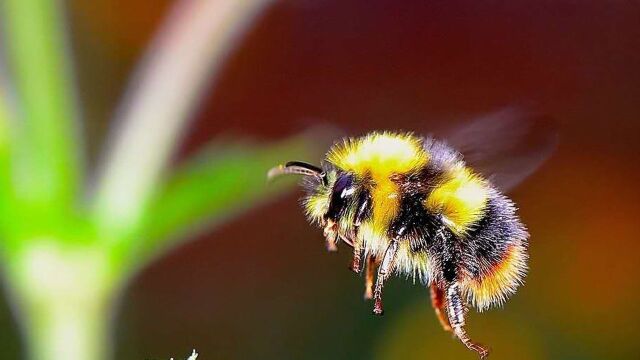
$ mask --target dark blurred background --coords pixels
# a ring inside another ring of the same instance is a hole
[[[640,168],[637,156],[640,152],[640,3],[632,1],[407,1],[381,1],[293,0],[276,2],[259,20],[225,66],[221,81],[206,96],[180,154],[187,155],[218,134],[246,135],[267,139],[283,138],[317,123],[332,123],[352,135],[376,129],[401,129],[425,132],[452,119],[467,118],[514,104],[527,104],[560,120],[561,138],[559,150],[543,168],[511,194],[532,234],[530,270],[526,285],[501,309],[470,315],[469,330],[472,337],[493,347],[492,359],[640,359],[640,270],[638,218]],[[431,310],[427,290],[402,279],[392,279],[385,294],[386,313],[382,319],[371,316],[371,304],[362,301],[362,279],[347,270],[350,251],[326,254],[320,230],[308,226],[296,200],[301,193],[295,193],[253,210],[159,260],[134,279],[124,296],[116,323],[116,359],[163,359],[184,357],[195,347],[204,359],[473,359],[475,355],[442,331]],[[103,144],[110,117],[136,61],[173,2],[166,0],[70,0],[67,4],[76,67],[92,161]],[[1,358],[18,358],[23,353],[6,303],[0,312]]]

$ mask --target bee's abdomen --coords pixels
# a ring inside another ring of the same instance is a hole
[[[528,233],[516,214],[516,210],[512,201],[495,190],[492,190],[486,204],[483,216],[466,235],[463,240],[462,256],[465,275],[464,287],[468,295],[468,300],[480,309],[484,309],[495,303],[502,303],[521,284],[526,273],[526,268],[528,240]]]

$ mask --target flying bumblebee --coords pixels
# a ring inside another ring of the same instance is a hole
[[[320,168],[297,160],[271,169],[268,174],[269,179],[282,174],[304,174],[306,193],[302,203],[309,221],[323,228],[328,250],[335,251],[340,240],[353,248],[352,270],[358,273],[365,267],[365,298],[374,300],[373,314],[383,315],[382,293],[385,281],[394,273],[417,279],[430,289],[431,299],[437,318],[445,330],[451,332],[468,348],[478,353],[484,360],[488,355],[488,349],[470,339],[465,330],[465,316],[469,304],[481,311],[493,305],[500,305],[522,285],[527,269],[529,234],[517,214],[515,204],[503,194],[538,168],[554,149],[557,139],[552,122],[514,109],[506,109],[473,121],[441,140],[432,136],[422,137],[410,133],[374,132],[362,137],[345,139],[330,148]]]

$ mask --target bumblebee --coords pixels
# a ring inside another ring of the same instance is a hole
[[[469,305],[481,311],[495,305],[500,305],[522,285],[527,269],[529,233],[518,216],[515,205],[504,193],[538,168],[555,147],[556,137],[550,121],[512,109],[506,109],[473,121],[441,140],[433,136],[420,137],[411,133],[391,132],[374,132],[361,137],[346,139],[331,146],[321,167],[302,162],[293,161],[269,170],[268,178],[284,174],[303,174],[306,194],[302,202],[308,219],[323,229],[328,250],[335,251],[340,241],[353,248],[352,270],[359,274],[365,268],[365,299],[374,299],[373,314],[383,315],[383,290],[385,282],[392,274],[404,275],[429,287],[434,312],[445,331],[451,332],[468,348],[484,359],[488,356],[488,348],[471,340],[465,330],[465,316]]]

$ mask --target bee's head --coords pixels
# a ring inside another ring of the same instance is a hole
[[[338,223],[345,217],[352,216],[351,211],[353,203],[355,202],[357,186],[354,175],[336,169],[331,165],[327,164],[322,168],[302,162],[288,162],[287,164],[273,168],[269,172],[268,177],[271,178],[284,174],[297,174],[305,176],[303,184],[307,193],[303,201],[303,205],[308,218],[313,222],[319,225],[325,225],[328,223]]]

